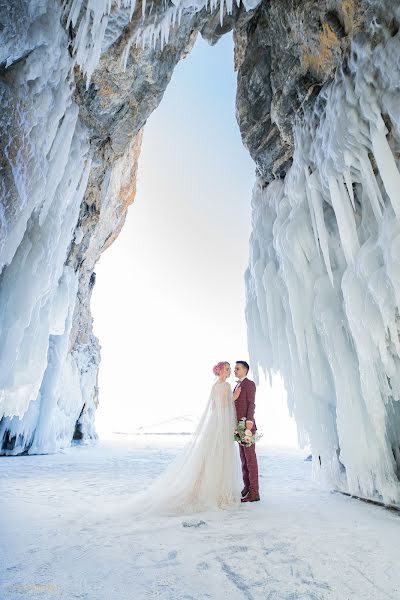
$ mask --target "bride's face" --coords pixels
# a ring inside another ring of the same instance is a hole
[[[230,377],[231,373],[231,368],[229,364],[228,363],[226,364],[225,365],[222,373],[223,377],[227,377],[226,378]]]

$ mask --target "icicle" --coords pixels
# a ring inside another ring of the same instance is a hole
[[[123,71],[126,71],[127,64],[129,57],[130,51],[135,41],[135,37],[131,36],[128,41],[128,42],[125,47],[122,54],[122,65]],[[137,42],[137,36],[136,38],[136,44]]]
[[[219,0],[220,2],[220,12],[219,10],[220,18],[220,22],[221,28],[223,24],[224,10],[224,0]]]
[[[320,248],[318,240],[318,235],[315,216],[313,207],[309,185],[309,167],[305,165],[305,170],[306,184],[305,188],[306,192],[308,205],[311,219],[314,236],[316,249],[320,254]]]
[[[331,176],[328,183],[333,207],[335,212],[344,253],[348,264],[353,264],[355,255],[359,247],[357,233],[353,215],[351,214],[351,210],[347,199],[344,195],[338,180]]]
[[[308,179],[310,190],[311,202],[314,210],[315,220],[319,242],[324,260],[325,266],[331,282],[333,286],[333,278],[329,254],[328,237],[324,220],[323,211],[323,202],[320,191],[319,185],[317,181],[318,172],[314,171]]]
[[[354,211],[356,210],[355,207],[355,202],[352,181],[351,174],[350,170],[351,160],[347,151],[345,151],[344,154],[344,160],[347,167],[347,168],[344,169],[343,173],[344,179],[346,186],[352,205]]]
[[[67,29],[71,23],[74,28],[76,24],[82,7],[83,1],[84,0],[72,0],[71,8],[65,9],[68,10],[67,25],[66,23]]]
[[[377,189],[376,181],[367,153],[365,150],[360,150],[357,156],[360,165],[360,169],[366,191],[370,201],[373,212],[378,222],[382,219],[382,208],[384,204],[379,188]]]
[[[392,152],[386,138],[384,124],[382,120],[378,127],[371,127],[371,136],[375,159],[386,191],[388,195],[397,218],[400,218],[400,174],[397,168],[395,160]]]
[[[134,12],[135,12],[136,4],[136,0],[132,0],[130,3],[130,10],[129,19],[131,22]]]

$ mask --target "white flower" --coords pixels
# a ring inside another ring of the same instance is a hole
[[[245,435],[248,436],[252,437],[250,436],[252,436],[252,431],[248,429],[245,430]]]

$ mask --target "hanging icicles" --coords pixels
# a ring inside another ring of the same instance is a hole
[[[359,53],[358,63],[350,62],[350,75],[341,74],[325,91],[326,105],[322,114],[310,114],[296,131],[293,164],[283,183],[273,182],[265,190],[256,186],[253,199],[253,227],[250,264],[247,279],[247,310],[251,359],[269,373],[280,370],[286,382],[289,406],[297,421],[301,440],[310,440],[315,458],[314,469],[334,488],[400,506],[400,340],[400,179],[399,166],[400,130],[400,102],[393,102],[400,79],[400,38],[398,34],[374,48],[365,45]]]

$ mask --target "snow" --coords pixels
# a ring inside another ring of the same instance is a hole
[[[398,513],[322,490],[310,479],[311,463],[304,460],[305,454],[292,449],[280,450],[258,445],[261,479],[261,502],[241,506],[237,509],[182,517],[126,520],[118,517],[118,509],[162,471],[181,448],[185,438],[181,436],[152,437],[150,441],[140,436],[114,436],[95,447],[71,448],[55,455],[3,458],[0,464],[2,487],[0,510],[2,517],[2,539],[0,563],[0,597],[15,600],[23,598],[108,600],[114,598],[129,600],[136,597],[178,600],[229,597],[233,600],[245,598],[252,600],[396,600],[400,594]]]
[[[354,42],[347,74],[339,72],[335,81],[323,89],[315,106],[296,127],[293,163],[284,181],[275,181],[265,187],[256,183],[253,196],[253,227],[249,268],[247,274],[247,313],[251,362],[270,374],[279,371],[284,378],[290,411],[295,416],[302,445],[310,441],[315,456],[322,456],[322,465],[314,464],[314,473],[331,488],[400,506],[400,345],[399,340],[400,260],[400,180],[398,151],[400,140],[400,104],[393,101],[400,76],[399,62],[400,34],[388,38],[373,48],[364,40]]]

